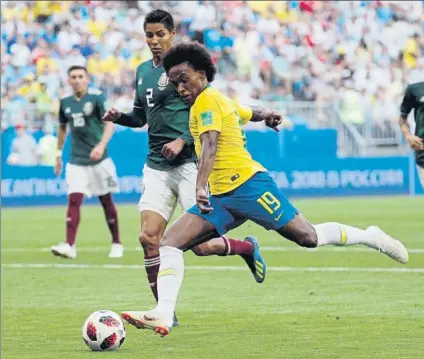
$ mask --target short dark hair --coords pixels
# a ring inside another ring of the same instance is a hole
[[[175,28],[174,20],[171,14],[164,10],[158,9],[150,11],[145,17],[144,24],[143,26],[145,30],[147,24],[161,23],[170,32],[174,30]]]
[[[182,63],[186,63],[196,71],[205,71],[207,79],[211,83],[214,79],[217,71],[211,56],[204,46],[196,42],[184,42],[172,47],[165,55],[163,58],[163,65],[168,75],[170,70],[170,69]]]
[[[88,75],[88,71],[86,67],[81,65],[74,65],[70,67],[67,72],[69,76],[71,72],[75,70],[82,70],[86,72]]]

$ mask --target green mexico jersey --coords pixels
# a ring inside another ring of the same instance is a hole
[[[196,158],[193,145],[193,140],[190,133],[189,126],[189,107],[181,98],[173,85],[169,81],[163,66],[154,67],[152,59],[141,64],[137,69],[135,87],[136,85],[136,91],[134,107],[145,111],[148,128],[149,142],[149,152],[147,160],[147,165],[154,169],[166,171],[188,162],[194,162]],[[162,146],[178,138],[182,138],[186,143],[183,149],[175,159],[169,161],[161,155]]]
[[[105,124],[101,121],[105,111],[105,100],[101,91],[94,89],[88,89],[86,95],[79,100],[73,95],[64,97],[60,100],[59,121],[62,124],[69,124],[71,135],[71,150],[69,163],[84,166],[97,164],[107,158],[107,150],[99,161],[92,161],[89,157],[92,150],[100,141],[103,135]]]
[[[424,141],[424,82],[420,82],[408,85],[400,108],[402,116],[408,116],[411,111],[414,110],[414,117],[416,125],[415,131],[415,135],[423,139]],[[417,164],[424,168],[424,151],[416,151]]]

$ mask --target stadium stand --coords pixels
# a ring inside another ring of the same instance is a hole
[[[424,79],[424,1],[216,1],[36,1],[32,2],[1,1],[1,61],[2,129],[24,124],[27,128],[50,128],[55,125],[58,100],[67,89],[66,69],[73,64],[87,65],[92,77],[92,85],[106,92],[109,104],[125,112],[132,107],[134,72],[139,63],[148,59],[151,55],[145,43],[143,28],[144,15],[153,8],[164,8],[174,15],[178,24],[178,41],[196,40],[204,44],[213,54],[220,73],[213,85],[244,103],[255,104],[266,102],[285,112],[293,123],[305,123],[310,127],[331,126],[347,132],[346,141],[375,140],[377,145],[392,145],[401,142],[397,129],[398,105],[406,83]]]

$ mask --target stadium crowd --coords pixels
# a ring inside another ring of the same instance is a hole
[[[67,67],[76,64],[86,65],[92,76],[92,85],[105,91],[110,104],[123,111],[131,109],[133,101],[133,81],[136,67],[151,56],[146,44],[143,31],[143,16],[153,8],[163,8],[171,12],[177,21],[177,41],[196,40],[204,44],[212,52],[220,72],[213,85],[242,102],[273,101],[282,103],[294,100],[303,101],[337,101],[340,105],[341,116],[346,121],[361,124],[370,113],[375,121],[397,120],[398,103],[407,82],[424,76],[424,1],[166,1],[1,1],[1,65],[2,127],[22,125],[35,107],[37,116],[31,116],[32,125],[41,127],[55,122],[59,99],[67,90]]]

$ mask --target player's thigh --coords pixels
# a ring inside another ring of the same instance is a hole
[[[235,190],[229,195],[225,197],[224,205],[233,213],[237,214],[241,217],[245,217],[251,220],[269,230],[277,230],[292,220],[299,211],[295,208],[285,195],[283,191],[279,189],[275,182],[270,176],[268,172],[259,172],[246,182]]]
[[[65,170],[65,177],[67,186],[67,190],[68,194],[75,193],[82,193],[87,196],[91,196],[89,172],[90,170],[90,166],[81,166],[68,163]]]
[[[197,165],[192,162],[183,165],[175,169],[173,179],[177,186],[178,192],[178,196],[181,207],[185,211],[192,207],[196,202],[195,190],[197,177]]]
[[[115,193],[119,191],[119,184],[115,165],[111,158],[106,158],[101,162],[91,167],[90,176],[90,184],[92,195],[101,196],[110,193]]]
[[[143,178],[141,186],[141,195],[138,206],[139,212],[150,211],[159,214],[167,223],[172,218],[177,202],[177,194],[173,189],[168,176],[167,172],[155,170],[145,165],[143,172]]]
[[[223,198],[212,196],[209,198],[210,204],[213,209],[210,213],[202,213],[196,204],[189,208],[186,212],[200,217],[211,224],[215,229],[217,235],[221,236],[223,235],[232,229],[235,228],[245,221],[247,220],[243,217],[238,216],[230,212],[223,204]]]
[[[419,179],[423,189],[424,189],[424,168],[418,165],[417,166]]]
[[[287,239],[296,243],[301,246],[306,247],[316,247],[318,242],[317,234],[313,225],[307,221],[307,219],[300,213],[295,215],[295,217],[287,223],[284,226],[277,230],[278,233]]]
[[[184,251],[194,247],[217,236],[217,232],[215,227],[212,223],[197,215],[186,212],[181,216],[167,229],[161,242],[161,246],[170,246],[178,248]]]

